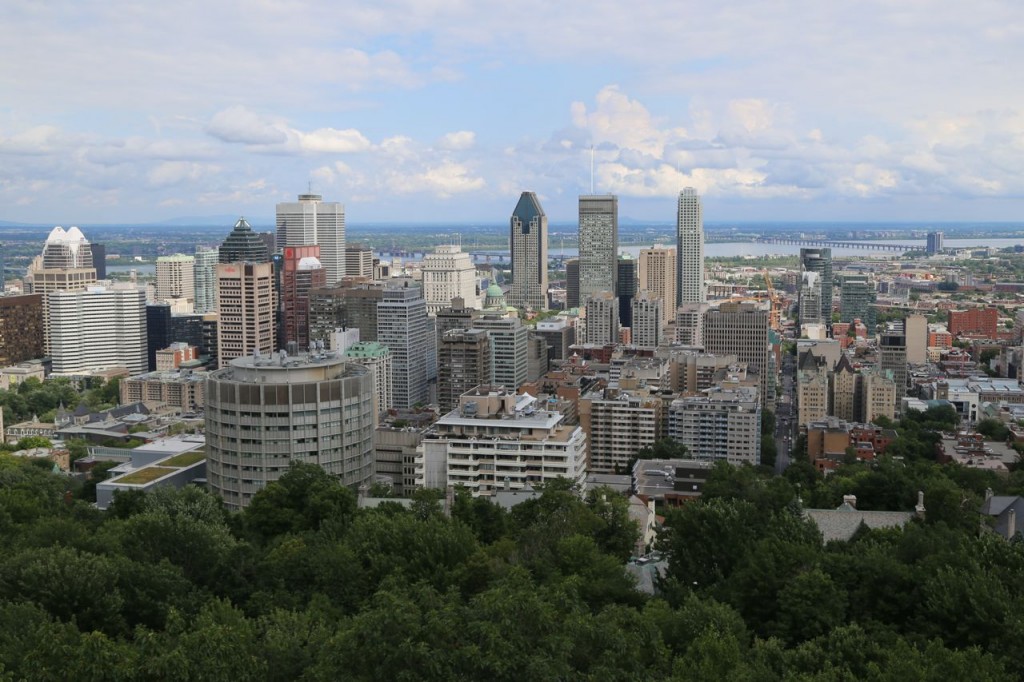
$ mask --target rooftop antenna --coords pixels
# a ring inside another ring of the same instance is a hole
[[[594,193],[594,146],[595,145],[591,144],[591,162],[590,166],[591,174],[591,188],[590,194],[593,195]]]

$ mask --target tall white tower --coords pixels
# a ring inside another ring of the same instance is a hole
[[[345,225],[344,206],[337,202],[324,202],[320,194],[299,194],[297,202],[284,202],[276,205],[276,248],[280,250],[287,246],[320,245],[320,260],[327,275],[328,286],[334,286],[345,274]]]
[[[703,303],[706,299],[704,280],[704,235],[701,197],[694,188],[685,188],[679,195],[678,204],[677,223],[676,286],[677,306],[686,303]]]

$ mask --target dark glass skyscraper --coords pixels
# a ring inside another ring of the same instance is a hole
[[[571,259],[565,262],[566,280],[566,307],[570,309],[580,307],[579,259]]]
[[[96,271],[96,276],[97,280],[101,280],[106,279],[106,249],[104,244],[92,242],[90,246],[92,257],[93,266]]]
[[[617,266],[616,293],[619,303],[619,321],[621,327],[632,327],[632,301],[637,292],[638,281],[637,270],[637,261],[627,255],[618,259]]]
[[[265,243],[261,237],[253,231],[250,225],[244,218],[240,218],[236,223],[232,231],[224,241],[219,250],[219,261],[224,264],[240,262],[263,263],[270,261],[269,254]]]
[[[534,192],[523,192],[510,219],[510,242],[513,283],[508,295],[508,303],[518,308],[531,308],[535,310],[547,309],[548,272],[548,223],[547,218]]]

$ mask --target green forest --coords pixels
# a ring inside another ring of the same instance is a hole
[[[375,509],[359,509],[355,495],[315,466],[299,465],[258,494],[245,512],[227,513],[217,498],[197,487],[118,496],[109,512],[99,512],[86,499],[88,491],[37,463],[0,455],[0,680],[1024,680],[1024,547],[981,529],[978,508],[986,487],[1005,493],[1024,489],[1021,471],[1005,476],[935,464],[928,447],[945,415],[932,413],[908,420],[894,456],[869,464],[852,462],[823,480],[806,461],[797,462],[781,477],[761,469],[720,464],[713,471],[701,500],[667,512],[658,547],[670,559],[656,598],[639,593],[623,569],[637,538],[623,497],[603,488],[581,495],[559,483],[509,511],[459,490],[447,515],[437,496],[421,491],[408,509],[390,501]],[[802,507],[833,508],[853,493],[862,509],[911,510],[922,489],[928,513],[902,530],[860,531],[850,542],[823,544],[815,526],[803,518]]]

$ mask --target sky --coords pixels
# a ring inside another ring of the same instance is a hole
[[[363,2],[49,0],[0,4],[0,220],[58,224],[155,222],[181,216],[243,215],[270,220],[276,204],[309,190],[345,204],[348,223],[506,221],[523,189],[537,192],[551,221],[574,221],[578,194],[617,193],[622,217],[670,222],[679,190],[692,185],[704,196],[705,221],[983,221],[1024,219],[1024,11],[1012,0],[878,0],[558,1],[382,0]]]

